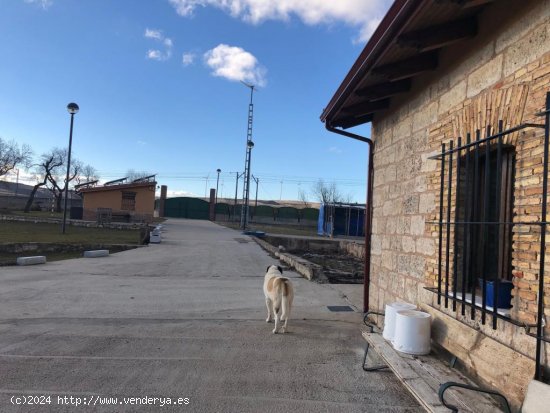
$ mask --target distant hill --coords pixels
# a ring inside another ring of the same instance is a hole
[[[0,180],[0,196],[13,196],[15,195],[28,197],[33,189],[33,186],[20,183],[10,182]],[[51,192],[46,189],[39,189],[37,192],[36,197],[51,197]]]
[[[19,197],[29,197],[30,194],[34,186],[21,183],[18,184],[14,182],[2,181],[0,179],[0,196],[13,196],[17,195]],[[38,189],[37,193],[35,195],[36,198],[50,198],[53,196],[51,191],[43,187]],[[68,199],[74,198],[81,199],[76,195],[72,195],[74,191],[70,190],[70,194]]]
[[[272,206],[276,208],[281,207],[293,207],[299,209],[305,208],[306,207],[302,201],[288,200],[258,200],[258,205]],[[234,198],[218,198],[218,203],[226,203],[231,205],[234,204],[235,200]],[[314,208],[319,209],[321,203],[315,202],[309,202],[308,204],[310,208]],[[255,199],[251,198],[249,202],[249,206],[255,206]],[[209,198],[200,197],[200,199],[204,200],[209,202]],[[242,205],[242,199],[238,199],[238,203]]]

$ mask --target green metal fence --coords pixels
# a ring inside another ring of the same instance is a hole
[[[177,198],[170,198],[166,199],[165,204],[164,213],[165,217],[196,219],[200,219],[209,220],[209,203],[201,199],[185,197],[179,197]]]
[[[284,207],[276,208],[265,205],[261,205],[256,207],[251,206],[250,210],[251,216],[251,222],[274,223],[284,223],[297,224],[306,222],[310,223],[314,223],[318,220],[319,210],[312,208],[299,209],[291,207]],[[197,198],[183,197],[165,199],[164,216],[166,217],[196,219],[202,219],[206,220],[210,219],[209,214],[209,202]],[[215,208],[216,220],[223,221],[240,221],[241,211],[241,205],[236,205],[224,203],[218,203]]]

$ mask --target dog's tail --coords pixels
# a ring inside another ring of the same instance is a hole
[[[274,309],[275,313],[279,313],[281,306],[283,309],[283,314],[285,308],[288,303],[288,296],[290,292],[289,279],[281,277],[277,277],[273,283],[274,293],[275,291]]]

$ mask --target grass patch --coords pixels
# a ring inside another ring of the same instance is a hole
[[[19,216],[23,217],[32,218],[54,218],[63,219],[63,213],[54,212],[46,211],[31,211],[27,213],[22,211],[4,210],[0,210],[0,214],[5,215]]]
[[[254,231],[262,231],[271,234],[291,235],[306,236],[318,236],[316,228],[308,227],[296,226],[294,225],[290,226],[280,225],[258,224],[252,224],[252,223],[248,225],[248,229]],[[216,222],[219,224],[233,229],[240,230],[240,224],[235,222]]]
[[[123,230],[104,228],[93,228],[72,226],[68,225],[66,228],[66,234],[61,234],[61,224],[4,221],[0,223],[0,243],[20,243],[31,242],[58,243],[77,244],[81,243],[92,244],[96,243],[117,244],[139,244],[140,230]]]

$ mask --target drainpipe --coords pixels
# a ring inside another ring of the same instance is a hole
[[[365,229],[365,250],[364,273],[364,279],[363,312],[369,311],[370,272],[371,252],[372,226],[372,215],[373,209],[372,205],[373,183],[373,174],[374,170],[373,166],[374,150],[374,141],[368,138],[332,127],[327,120],[325,124],[326,129],[331,132],[367,143],[369,146],[369,162],[366,206]]]

